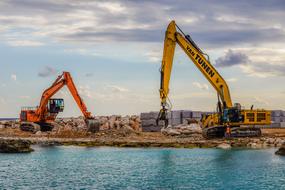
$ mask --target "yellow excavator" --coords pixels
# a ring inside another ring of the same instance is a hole
[[[179,45],[214,88],[217,92],[218,97],[217,110],[215,113],[211,114],[203,115],[201,120],[203,132],[203,136],[207,138],[219,138],[227,136],[234,137],[253,137],[261,135],[261,131],[258,125],[269,125],[271,122],[271,112],[263,109],[253,109],[253,105],[250,109],[242,109],[240,104],[236,103],[233,105],[230,94],[229,88],[226,82],[210,62],[209,60],[209,56],[200,49],[191,38],[190,35],[185,35],[181,29],[176,25],[175,21],[171,21],[165,33],[163,58],[160,72],[161,72],[160,96],[161,102],[161,109],[158,116],[158,123],[162,121],[163,125],[168,126],[168,119],[167,114],[169,106],[168,102],[169,86],[170,79],[176,43]]]

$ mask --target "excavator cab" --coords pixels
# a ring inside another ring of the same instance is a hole
[[[50,113],[56,113],[63,112],[64,108],[64,99],[49,99],[47,106],[49,114]]]

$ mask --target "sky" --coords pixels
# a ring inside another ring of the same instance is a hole
[[[202,0],[198,1],[190,0],[156,0],[152,1],[134,0],[99,1],[83,0],[1,0],[0,5],[0,117],[18,117],[21,107],[38,105],[42,92],[64,71],[70,72],[79,91],[88,108],[94,115],[131,114],[138,114],[142,112],[156,111],[160,109],[159,89],[160,83],[160,75],[159,71],[162,57],[164,34],[170,21],[174,20],[186,34],[190,34],[192,38],[201,49],[209,55],[212,63],[228,83],[233,102],[239,102],[244,108],[248,108],[253,104],[255,108],[276,109],[285,109],[285,6],[285,2],[281,0],[261,1],[263,0]],[[190,110],[215,111],[217,98],[216,92],[181,49],[177,46],[171,78],[169,96],[173,110]],[[58,116],[77,116],[81,114],[66,87],[54,96],[65,99],[65,111]]]

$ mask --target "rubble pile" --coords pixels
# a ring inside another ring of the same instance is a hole
[[[132,116],[123,116],[113,115],[111,116],[98,116],[94,118],[95,122],[99,123],[100,129],[100,131],[110,130],[117,129],[117,130],[122,129],[137,131],[141,131],[140,123],[140,119],[139,117],[134,115]],[[54,131],[60,130],[60,129],[64,130],[81,131],[87,131],[88,129],[83,117],[78,117],[76,118],[61,118],[56,120],[56,124],[53,130]]]
[[[40,131],[40,127],[38,130],[24,130],[20,129],[20,122],[17,120],[13,120],[9,121],[7,120],[0,121],[0,129],[10,130],[9,135],[12,130],[16,129],[17,132],[26,131],[30,134],[34,134],[37,136],[55,135],[61,137],[74,137],[78,136],[83,137],[88,134],[92,134],[92,131],[90,130],[85,122],[84,117],[80,117],[62,118],[58,118],[50,124],[53,126],[52,131]],[[96,116],[94,119],[96,124],[99,125],[100,131],[104,132],[105,131],[114,131],[112,132],[118,131],[125,132],[123,133],[137,132],[141,131],[141,122],[139,116],[125,116],[114,115],[110,116]]]
[[[19,121],[7,120],[2,120],[4,121],[0,121],[0,129],[9,128],[10,128],[14,129],[19,128],[20,124]]]
[[[164,128],[161,129],[162,134],[166,135],[175,136],[183,137],[194,136],[198,136],[202,137],[202,130],[199,124],[197,123],[193,123],[191,124],[182,124],[174,126],[169,125],[168,127]]]

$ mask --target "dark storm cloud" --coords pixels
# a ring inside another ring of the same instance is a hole
[[[215,66],[220,67],[228,67],[240,65],[243,70],[247,73],[251,75],[262,77],[273,76],[280,76],[284,77],[285,75],[285,65],[283,64],[276,64],[265,62],[256,62],[251,60],[246,54],[229,49],[225,54],[225,55],[215,60]]]
[[[79,42],[86,43],[105,40],[120,41],[133,41],[160,42],[163,38],[163,34],[169,20],[175,19],[180,26],[184,29],[185,33],[189,33],[200,43],[205,47],[221,47],[225,45],[234,45],[242,43],[262,43],[274,40],[284,40],[285,36],[283,30],[285,23],[284,18],[285,14],[284,10],[285,6],[285,1],[261,1],[257,0],[249,1],[234,1],[212,0],[192,1],[184,0],[172,1],[168,0],[144,1],[99,1],[51,0],[47,1],[31,0],[22,1],[18,0],[6,1],[0,3],[0,10],[4,16],[10,15],[15,16],[26,16],[39,17],[45,20],[45,25],[64,27],[66,31],[59,34],[50,34],[50,36],[58,40]],[[80,30],[81,23],[86,21],[86,17],[78,18],[85,14],[86,10],[90,12],[90,23],[89,30]],[[0,19],[0,24],[7,24],[7,19]],[[187,19],[194,19],[194,22],[187,23]],[[77,18],[73,18],[71,14],[78,14]],[[131,27],[126,27],[128,23],[132,23]],[[13,17],[8,19],[13,23]],[[276,29],[275,25],[282,26]],[[80,28],[73,30],[77,25]],[[249,20],[239,20],[241,18]],[[144,24],[148,27],[143,28]],[[31,23],[34,28],[36,26]]]
[[[95,32],[90,31],[90,32],[82,30],[82,31],[67,35],[59,36],[63,39],[69,41],[75,41],[75,40],[79,41],[83,41],[85,40],[91,42],[102,41],[129,41],[154,42],[158,40],[158,39],[162,40],[164,36],[163,37],[164,33],[155,30],[137,29],[127,29],[129,30],[122,29],[124,30],[115,31]]]
[[[228,50],[224,56],[219,58],[215,61],[217,67],[227,67],[237,65],[243,64],[247,64],[249,61],[249,60],[248,56],[242,53],[238,52],[233,52],[232,50]]]
[[[272,44],[276,47],[281,46],[285,43],[285,1],[281,0],[262,1],[258,0],[241,0],[237,1],[221,0],[203,0],[199,1],[181,0],[156,0],[152,1],[126,0],[103,1],[83,0],[48,0],[44,1],[36,0],[4,0],[0,2],[0,33],[9,37],[3,38],[16,41],[17,36],[33,39],[33,37],[49,39],[58,43],[67,43],[93,45],[96,43],[117,42],[135,42],[139,43],[146,42],[150,42],[163,43],[165,29],[170,21],[174,19],[186,34],[190,34],[195,42],[203,49],[215,50],[216,49],[230,49],[248,47],[266,47],[270,48]],[[241,55],[235,55],[236,52],[229,53],[226,56],[217,60],[217,66],[225,66],[242,63],[246,58]],[[283,72],[283,67],[280,68],[272,63],[269,68],[261,67],[256,69],[262,71],[268,70],[268,72],[277,73],[278,70]]]

